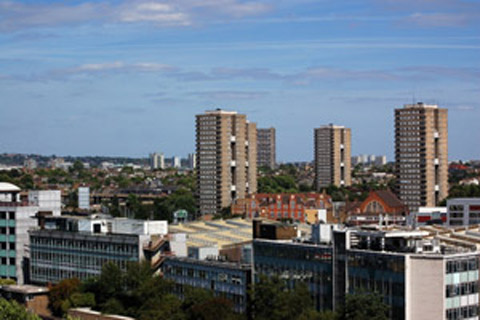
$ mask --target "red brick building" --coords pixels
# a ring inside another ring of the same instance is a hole
[[[347,223],[355,225],[364,224],[378,224],[382,218],[384,224],[405,224],[408,213],[407,206],[393,193],[389,190],[378,190],[376,191],[371,191],[368,197],[362,202],[359,205],[351,206],[351,208],[347,213]]]
[[[322,193],[298,193],[296,194],[258,194],[252,195],[244,199],[239,199],[232,207],[232,214],[237,215],[244,215],[251,219],[260,217],[272,220],[291,219],[294,221],[306,222],[306,210],[317,209],[315,210],[323,209],[327,210],[327,216],[331,215],[332,207],[331,197]]]

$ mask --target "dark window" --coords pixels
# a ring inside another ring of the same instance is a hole
[[[15,218],[15,212],[9,212],[9,218],[10,220],[14,220]]]

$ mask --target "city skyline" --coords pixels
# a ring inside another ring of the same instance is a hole
[[[480,38],[478,34],[480,5],[472,1],[404,1],[401,8],[392,1],[368,1],[363,4],[309,1],[205,1],[199,4],[189,0],[176,1],[76,1],[66,5],[51,1],[0,2],[0,93],[2,97],[0,126],[3,134],[0,152],[69,155],[101,155],[146,156],[157,149],[167,154],[185,155],[195,150],[195,115],[216,107],[245,114],[260,127],[275,127],[277,131],[277,158],[279,162],[313,160],[312,135],[314,128],[326,123],[336,123],[352,129],[352,154],[385,154],[391,162],[394,157],[394,109],[420,101],[449,109],[449,160],[480,158],[478,149],[469,147],[480,142],[480,129],[476,124],[480,117],[479,62]]]

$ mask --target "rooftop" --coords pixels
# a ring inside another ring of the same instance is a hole
[[[436,105],[429,105],[422,102],[419,102],[415,104],[406,104],[405,103],[404,108],[408,109],[409,108],[438,108],[438,106]]]
[[[4,285],[6,286],[1,286],[1,290],[5,291],[6,292],[11,292],[25,294],[31,294],[48,293],[49,289],[46,287],[42,287],[31,285]]]
[[[208,110],[204,113],[207,114],[221,114],[234,115],[238,113],[235,111],[230,111],[219,109],[215,109],[217,110]]]
[[[13,184],[6,182],[0,182],[0,192],[18,192],[22,190],[17,186]]]

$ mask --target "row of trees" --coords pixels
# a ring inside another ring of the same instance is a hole
[[[186,320],[240,320],[250,318],[258,320],[358,320],[379,320],[388,319],[388,308],[382,301],[380,296],[373,294],[359,294],[347,296],[346,305],[336,313],[331,311],[323,312],[317,312],[314,308],[310,293],[305,285],[300,285],[290,290],[285,281],[278,278],[260,278],[258,283],[249,290],[249,307],[248,314],[244,315],[234,313],[232,302],[222,297],[214,296],[212,292],[203,289],[185,288],[182,300],[172,294],[175,284],[153,275],[150,266],[146,263],[128,265],[127,269],[124,273],[115,264],[106,264],[98,278],[91,279],[82,283],[77,279],[68,279],[51,288],[50,297],[50,307],[55,316],[64,316],[70,307],[89,307],[107,314],[116,314],[133,317],[142,320],[161,320],[165,319]]]

